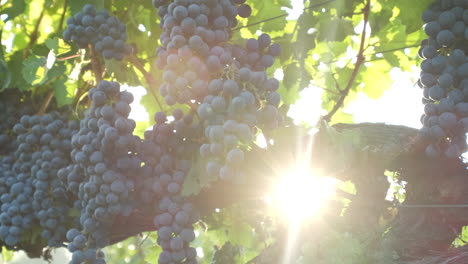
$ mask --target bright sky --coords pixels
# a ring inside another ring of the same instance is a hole
[[[421,128],[420,117],[423,112],[423,105],[421,101],[422,95],[422,90],[418,87],[413,85],[413,81],[419,76],[419,68],[415,66],[412,72],[403,72],[397,68],[393,68],[390,73],[393,83],[390,90],[385,91],[382,97],[376,100],[369,98],[363,93],[359,93],[357,99],[348,103],[348,105],[342,110],[346,113],[354,115],[354,123],[371,122],[381,122],[389,124],[402,125],[417,128]],[[305,122],[312,125],[316,123],[321,115],[327,114],[321,107],[321,101],[322,89],[311,85],[301,92],[301,98],[291,108],[289,115],[294,118],[298,122]],[[379,89],[377,85],[375,89]]]

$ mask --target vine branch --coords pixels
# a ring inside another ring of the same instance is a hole
[[[363,10],[364,16],[364,20],[363,31],[362,29],[360,44],[356,62],[355,67],[347,84],[345,88],[341,93],[340,97],[330,112],[321,119],[325,121],[329,122],[335,113],[343,106],[345,98],[347,97],[352,87],[362,65],[365,61],[364,53],[365,49],[365,42],[366,38],[367,26],[369,18],[370,8],[370,0],[367,0],[366,4]]]
[[[68,0],[65,0],[62,14],[61,15],[59,26],[59,31],[62,31],[65,19],[66,12],[68,7]]]
[[[35,25],[35,27],[33,31],[30,35],[30,41],[28,47],[28,49],[26,51],[28,55],[29,51],[36,42],[38,37],[39,28],[45,13],[45,8],[43,8]]]
[[[52,88],[48,93],[46,97],[41,105],[39,110],[37,114],[39,115],[43,115],[46,111],[51,101],[54,96],[55,92]]]

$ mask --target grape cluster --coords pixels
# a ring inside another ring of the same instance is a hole
[[[424,59],[421,64],[421,73],[418,83],[423,90],[424,114],[421,119],[423,126],[419,132],[428,143],[425,151],[427,156],[434,158],[443,157],[454,159],[458,157],[467,150],[466,135],[468,131],[468,59],[467,55],[468,49],[468,4],[463,1],[437,1],[427,10],[423,14],[422,18],[426,23],[424,29],[429,38],[422,42],[422,46],[419,51],[420,56]]]
[[[32,228],[34,220],[31,203],[30,203],[33,193],[32,181],[28,179],[27,169],[28,170],[28,165],[22,166],[18,162],[14,162],[14,155],[1,157],[0,164],[0,190],[2,191],[2,195],[0,198],[1,203],[0,224],[0,239],[8,246],[13,246],[19,243],[25,231]],[[21,170],[25,171],[17,175],[16,172]]]
[[[257,39],[248,39],[243,47],[227,43],[231,36],[231,29],[238,24],[236,16],[247,17],[252,11],[245,1],[215,0],[187,0],[170,2],[166,1],[153,1],[154,5],[159,8],[158,12],[161,17],[161,26],[163,30],[161,37],[162,46],[157,49],[158,58],[156,64],[163,72],[163,83],[160,88],[160,92],[165,98],[167,104],[197,102],[197,113],[205,133],[206,142],[200,146],[200,153],[207,161],[206,167],[207,173],[228,180],[239,180],[243,174],[241,165],[245,158],[245,152],[259,129],[274,129],[280,121],[278,110],[281,98],[278,92],[279,81],[273,78],[269,79],[264,71],[274,64],[275,58],[281,54],[281,47],[277,44],[273,44],[269,35],[263,34]]]
[[[7,90],[0,93],[0,155],[13,151],[16,145],[14,133],[12,131],[13,126],[18,123],[21,116],[26,115],[32,114],[31,104],[28,104],[28,98],[19,93],[17,89],[10,89],[12,90]]]
[[[18,146],[13,154],[2,158],[2,168],[0,179],[0,185],[2,186],[0,222],[0,237],[7,245],[12,246],[20,242],[24,233],[30,231],[36,224],[42,228],[41,236],[49,246],[58,247],[63,244],[69,220],[68,216],[71,205],[65,187],[57,176],[58,170],[70,163],[69,153],[71,148],[71,135],[77,131],[77,123],[67,121],[56,112],[41,116],[22,116],[19,122],[13,128]]]
[[[181,110],[175,110],[173,114],[175,122],[168,122],[165,114],[160,112],[155,115],[156,124],[152,130],[146,132],[140,153],[145,164],[141,170],[142,187],[141,200],[148,205],[158,201],[153,207],[157,214],[154,219],[154,224],[158,231],[158,243],[163,250],[159,257],[158,263],[162,264],[171,263],[196,263],[196,250],[188,245],[195,239],[193,224],[198,220],[198,216],[192,205],[181,196],[182,186],[191,166],[191,156],[197,145],[190,140],[198,134],[198,127],[193,124],[193,116],[184,114]]]
[[[210,175],[215,175],[225,180],[235,181],[242,178],[242,166],[245,156],[245,149],[253,141],[257,128],[272,129],[276,127],[280,119],[277,108],[280,102],[280,96],[276,91],[280,83],[267,80],[265,72],[254,72],[246,68],[241,68],[236,78],[227,80],[215,79],[210,82],[212,92],[198,108],[198,114],[201,120],[206,125],[205,134],[208,142],[200,146],[200,155],[209,161],[205,168]]]
[[[282,50],[280,45],[276,43],[272,43],[271,37],[267,34],[262,34],[256,39],[252,38],[245,41],[245,48],[237,47],[233,49],[234,56],[241,66],[242,67],[246,67],[255,71],[264,71],[273,65],[276,57],[280,56]]]
[[[140,168],[141,161],[135,154],[141,140],[132,134],[136,124],[133,120],[127,118],[131,110],[129,105],[133,100],[133,96],[125,91],[120,93],[120,85],[115,82],[101,81],[96,88],[92,88],[89,93],[92,104],[81,121],[79,131],[73,135],[71,142],[73,148],[71,152],[73,164],[59,171],[59,178],[68,183],[68,189],[78,197],[78,201],[75,205],[81,212],[79,222],[81,229],[79,234],[74,231],[70,231],[66,238],[70,241],[68,248],[73,253],[71,264],[82,263],[85,259],[91,263],[104,263],[103,259],[97,256],[98,249],[109,244],[109,228],[116,216],[128,216],[133,212],[132,198],[134,187],[134,180],[131,172]]]
[[[187,0],[170,2],[164,1],[153,1],[161,18],[161,25],[163,32],[160,37],[162,45],[157,50],[158,58],[155,65],[164,70],[164,83],[160,88],[160,92],[165,98],[166,103],[170,105],[177,103],[186,103],[194,100],[201,102],[208,93],[208,83],[214,75],[222,73],[224,68],[233,62],[233,56],[225,43],[230,39],[230,30],[238,24],[236,17],[239,1],[224,0],[220,1],[214,0]]]
[[[73,41],[81,48],[87,48],[89,44],[106,59],[111,59],[122,60],[125,55],[131,53],[131,47],[125,43],[128,38],[126,30],[126,25],[114,16],[112,16],[105,10],[97,12],[94,6],[90,4],[88,4],[83,7],[82,11],[67,19],[67,27],[63,34],[63,39],[66,41]]]

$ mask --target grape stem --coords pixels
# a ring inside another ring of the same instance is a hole
[[[51,89],[48,93],[39,110],[37,113],[37,115],[42,115],[46,112],[48,107],[54,96],[55,92],[55,90]]]
[[[358,54],[356,60],[355,66],[350,78],[344,90],[340,91],[341,95],[334,106],[332,110],[326,115],[321,119],[324,121],[329,122],[335,113],[343,106],[345,99],[348,95],[352,87],[362,65],[365,61],[364,53],[365,49],[365,42],[366,38],[367,26],[369,20],[370,4],[370,0],[367,0],[365,6],[363,10],[364,16],[364,22],[363,29],[361,35],[360,45]]]
[[[65,61],[69,59],[78,58],[76,57],[81,57],[81,56],[80,54],[77,54],[73,55],[61,58],[57,58],[57,61]]]
[[[103,76],[104,71],[95,50],[94,51],[94,47],[91,45],[89,45],[91,60],[92,69],[96,79],[96,84],[102,81],[103,80],[102,76]]]

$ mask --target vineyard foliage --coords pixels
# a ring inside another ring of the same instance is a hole
[[[95,263],[103,263],[100,249],[105,247],[106,263],[159,263],[171,263],[161,259],[181,256],[188,264],[195,259],[195,249],[203,250],[198,263],[246,263],[255,257],[273,255],[275,241],[283,239],[283,217],[273,214],[250,199],[226,203],[224,208],[203,207],[199,213],[191,204],[201,201],[200,194],[223,181],[249,174],[241,169],[257,165],[249,160],[259,145],[254,136],[260,132],[277,143],[265,150],[270,156],[291,151],[288,145],[299,129],[284,129],[296,126],[286,114],[304,89],[322,89],[323,120],[332,123],[353,123],[353,116],[341,111],[361,93],[376,100],[392,85],[391,70],[411,71],[420,64],[418,50],[425,35],[421,15],[432,0],[337,0],[331,1],[247,0],[252,15],[226,16],[205,27],[229,28],[229,34],[221,35],[220,54],[207,56],[208,65],[205,70],[207,75],[219,74],[219,79],[205,84],[212,95],[209,100],[197,93],[180,100],[184,90],[170,91],[168,87],[180,79],[172,74],[183,70],[184,78],[195,71],[191,65],[200,66],[201,62],[173,63],[164,50],[178,41],[163,25],[161,7],[169,2],[182,3],[190,1],[112,0],[0,0],[0,105],[13,94],[21,94],[13,110],[0,108],[0,133],[12,129],[0,138],[0,147],[14,134],[21,135],[17,144],[34,142],[41,151],[41,157],[33,155],[27,166],[38,168],[49,161],[61,181],[41,187],[42,195],[29,193],[31,199],[46,198],[45,193],[54,193],[55,197],[78,197],[80,202],[65,200],[54,204],[41,203],[31,209],[37,214],[48,206],[57,210],[45,216],[27,234],[1,235],[4,259],[9,256],[6,248],[28,237],[31,244],[42,239],[51,247],[63,246],[61,238],[66,237],[71,243],[66,242],[77,263],[91,250]],[[319,244],[311,237],[302,238],[296,263],[364,263],[368,246],[361,236],[327,227],[328,232]],[[117,237],[111,236],[117,222],[111,217],[117,215],[134,216],[150,207],[157,212],[150,220],[151,228],[132,221],[122,224],[139,226]],[[107,201],[113,200],[115,214],[97,213],[96,182],[105,182],[112,177],[105,191]],[[146,91],[140,102],[148,114],[135,121],[128,119],[133,92],[140,86]],[[84,19],[77,19],[76,13],[107,23],[100,33],[73,30],[86,24]],[[261,69],[249,62],[248,54],[233,48],[246,46],[246,50],[260,54]],[[341,145],[357,143],[356,135],[332,135]],[[203,58],[203,46],[193,37],[186,41]],[[217,73],[223,55],[230,56],[228,69]],[[26,147],[18,148],[13,155],[20,160],[31,151]],[[229,112],[229,116],[220,123],[212,109]],[[70,178],[70,174],[99,174],[98,164],[103,172],[97,177]],[[164,175],[174,180],[151,182],[152,173]],[[137,168],[144,172],[134,185],[132,171]],[[40,181],[45,175],[32,168],[31,176]],[[269,80],[260,85],[254,78],[267,78],[257,73],[264,71]],[[141,198],[133,200],[132,188],[142,190]],[[17,125],[8,123],[6,115],[22,121]],[[47,137],[35,138],[35,130],[49,133]],[[338,153],[337,163],[345,162],[347,154]],[[245,1],[213,1],[206,2],[230,2],[236,8]],[[4,158],[11,149],[0,148],[0,157]],[[201,79],[192,83],[192,88],[205,85]],[[87,231],[73,229],[77,220]],[[15,167],[16,161],[4,161],[5,167]],[[327,248],[321,257],[314,253],[318,248]],[[236,57],[242,69],[236,69],[232,57]],[[259,114],[258,123],[245,121]],[[172,42],[168,44],[161,36],[170,36]],[[56,186],[66,184],[58,195]],[[35,113],[41,117],[20,118]],[[65,211],[69,218],[56,216]],[[66,168],[56,164],[74,163]],[[62,141],[53,143],[49,136]],[[344,248],[338,252],[330,249],[337,247]],[[264,196],[261,188],[257,196]],[[298,2],[305,7],[297,9]],[[115,120],[107,123],[100,119]],[[258,88],[263,92],[251,92]],[[135,205],[128,201],[143,203]]]

